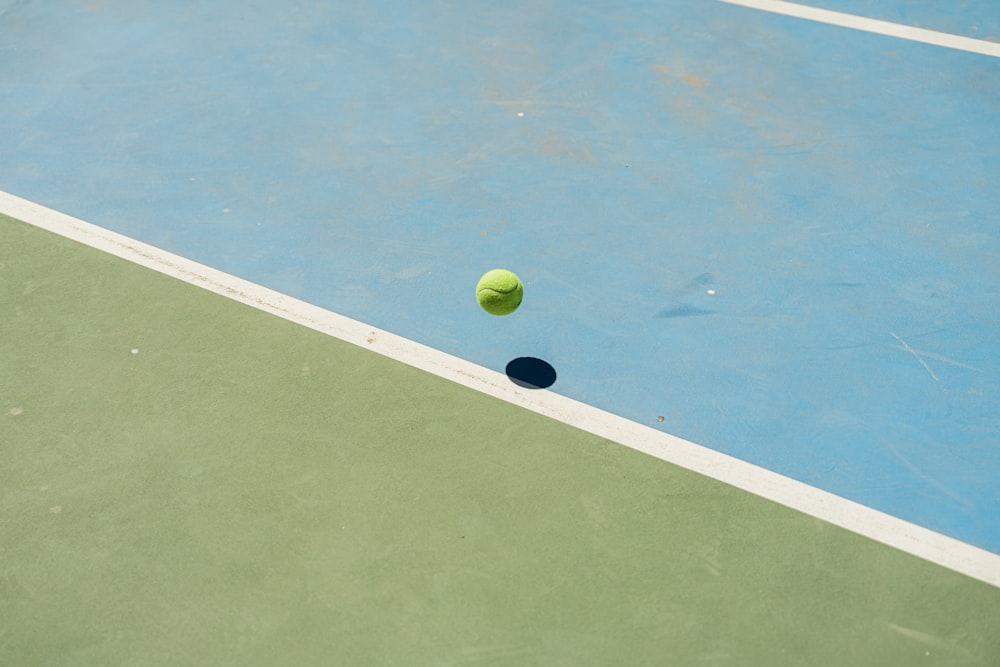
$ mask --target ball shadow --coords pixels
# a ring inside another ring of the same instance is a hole
[[[531,389],[543,389],[552,386],[557,378],[557,374],[553,366],[544,360],[532,357],[520,357],[512,360],[506,366],[506,373],[512,382],[519,386]]]

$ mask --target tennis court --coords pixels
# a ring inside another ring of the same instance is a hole
[[[45,0],[0,3],[0,279],[5,310],[0,332],[0,664],[771,665],[996,665],[1000,660],[1000,137],[1000,12],[990,0],[955,3],[828,0],[811,6],[765,0],[581,3],[172,3]],[[514,269],[525,283],[524,304],[506,318],[484,314],[472,295],[478,276],[494,266]]]

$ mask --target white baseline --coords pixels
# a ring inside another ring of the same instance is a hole
[[[899,24],[882,20],[874,19],[778,0],[719,0],[726,3],[764,11],[893,37],[995,57],[1000,57],[1000,43],[993,42]]]
[[[1000,555],[995,554],[732,457],[548,391],[524,389],[513,384],[507,376],[418,343],[324,309],[31,202],[0,191],[0,213],[83,244],[415,367],[459,384],[551,418],[778,503],[989,584],[1000,588]]]

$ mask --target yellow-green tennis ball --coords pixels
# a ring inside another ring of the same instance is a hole
[[[520,306],[523,296],[523,285],[516,275],[508,270],[500,269],[494,269],[484,274],[478,282],[476,290],[478,303],[487,312],[493,315],[506,315],[514,312]]]

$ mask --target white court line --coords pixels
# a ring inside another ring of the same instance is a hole
[[[993,42],[925,29],[823,9],[777,0],[719,0],[726,3],[764,11],[873,33],[1000,58],[1000,43]]]
[[[504,375],[437,350],[324,309],[6,193],[0,191],[0,212],[51,232],[369,350],[446,379],[765,498],[1000,588],[1000,556],[732,457],[548,391],[522,389]]]

